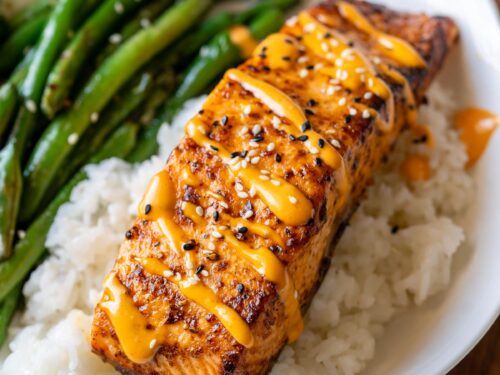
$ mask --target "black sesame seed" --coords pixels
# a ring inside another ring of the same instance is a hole
[[[310,138],[306,135],[302,135],[297,138],[300,142],[301,141],[304,142],[308,140]]]
[[[266,72],[270,72],[271,70],[269,66],[264,65],[263,67],[262,65],[262,70]]]
[[[202,109],[198,111],[199,114],[203,114],[204,112],[204,110]]]
[[[325,144],[325,142],[321,137],[318,141],[318,146],[321,148],[323,148]]]
[[[183,250],[188,251],[193,250],[195,248],[195,244],[192,240],[191,242],[185,243],[183,245]]]
[[[243,234],[248,232],[248,228],[244,226],[238,228],[238,233]]]
[[[214,211],[213,214],[213,219],[216,221],[218,221],[219,217],[219,213],[218,211]]]
[[[240,155],[240,153],[236,151],[237,152],[232,152],[231,154],[231,158],[235,158]]]
[[[252,141],[256,142],[260,142],[263,141],[264,137],[262,136],[257,136],[253,138]]]
[[[291,141],[294,141],[296,139],[294,135],[290,134],[289,136],[289,140]]]
[[[396,234],[399,230],[399,226],[397,225],[396,225],[391,228],[391,232],[392,234]]]
[[[317,166],[321,166],[322,164],[322,159],[318,157],[315,159],[315,162]]]
[[[306,108],[305,111],[306,114],[311,116],[315,114],[314,111],[313,111],[310,109]]]
[[[424,135],[419,138],[415,139],[412,142],[415,144],[428,142],[427,141],[428,138],[427,135]]]
[[[292,59],[288,56],[283,56],[281,59],[284,61],[289,61]]]
[[[360,103],[362,99],[361,97],[357,97],[355,98],[354,99],[355,104],[356,103]]]
[[[144,210],[145,214],[148,215],[151,211],[152,208],[150,204],[146,204]]]
[[[226,115],[222,117],[221,121],[222,125],[226,125],[228,122],[228,115],[227,117]]]
[[[236,288],[239,294],[242,294],[244,292],[245,288],[243,284],[239,283],[240,284],[237,284]]]
[[[353,41],[349,41],[348,44],[349,47],[353,47],[354,46],[354,42]]]
[[[311,124],[308,121],[304,122],[301,126],[301,131],[304,132],[311,129]]]
[[[293,41],[291,39],[287,38],[286,37],[285,42],[289,44],[293,44]]]
[[[324,38],[327,39],[331,38],[331,36],[332,36],[330,32],[328,32],[324,34]]]
[[[266,59],[267,55],[264,53],[260,53],[258,56],[263,59]]]
[[[315,99],[310,99],[309,101],[308,99],[307,105],[311,107],[313,107],[317,105],[318,104],[317,101],[313,100]]]
[[[305,67],[307,68],[305,69],[309,70],[313,70],[314,69],[314,65],[309,65]]]
[[[212,145],[210,145],[210,148],[215,151],[216,151],[216,152],[220,150],[216,147]]]
[[[198,274],[202,272],[204,268],[204,265],[199,265],[196,269],[195,274]]]
[[[131,239],[133,235],[131,230],[127,230],[129,231],[126,231],[125,237],[128,239]]]
[[[280,253],[282,252],[282,248],[278,245],[271,245],[269,249],[274,253]]]
[[[276,154],[275,157],[275,161],[279,163],[282,161],[282,158],[280,154]]]
[[[244,150],[246,151],[243,151],[240,155],[241,158],[245,158],[247,156],[248,152],[248,150]]]
[[[348,124],[351,122],[352,118],[352,117],[351,115],[347,115],[345,118],[345,123]]]

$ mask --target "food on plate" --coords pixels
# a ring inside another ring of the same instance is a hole
[[[377,168],[390,149],[404,125],[415,126],[417,107],[457,36],[453,22],[447,18],[399,13],[369,3],[349,1],[329,1],[291,18],[280,32],[265,39],[246,62],[237,69],[230,69],[208,98],[200,112],[185,125],[186,136],[171,154],[165,167],[153,177],[139,206],[137,221],[129,231],[113,269],[105,279],[103,296],[96,307],[91,339],[93,350],[124,373],[266,373],[286,343],[296,341],[303,329],[302,315],[318,287],[330,261],[328,242],[337,240]]]

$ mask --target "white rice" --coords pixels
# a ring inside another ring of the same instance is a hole
[[[464,239],[463,230],[453,219],[465,209],[470,200],[473,184],[472,179],[464,170],[466,155],[456,133],[450,127],[449,116],[453,106],[446,92],[435,86],[429,94],[430,104],[420,110],[421,122],[431,127],[436,146],[430,149],[412,143],[409,132],[403,133],[389,162],[378,175],[338,246],[332,266],[307,315],[305,332],[296,344],[285,348],[272,374],[355,374],[367,367],[375,352],[376,338],[382,334],[386,324],[403,309],[423,303],[428,297],[446,288],[449,282],[452,258]],[[89,180],[82,182],[74,191],[70,202],[61,208],[47,240],[50,255],[31,276],[23,291],[26,298],[26,309],[16,317],[3,353],[2,374],[111,374],[115,371],[90,352],[88,338],[93,308],[100,294],[102,280],[112,265],[125,231],[132,224],[138,201],[150,177],[161,168],[169,152],[182,136],[184,123],[201,106],[202,98],[190,102],[172,126],[164,126],[159,135],[161,154],[135,167],[119,160],[110,160],[88,168]],[[428,181],[409,188],[399,175],[399,165],[407,153],[417,151],[429,154],[434,176]],[[394,224],[402,227],[396,234],[390,234]]]

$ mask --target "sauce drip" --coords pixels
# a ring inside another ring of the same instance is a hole
[[[304,144],[313,154],[317,154],[325,163],[334,169],[342,168],[343,164],[342,158],[333,146],[328,143],[322,148],[318,148],[317,146],[321,137],[318,133],[311,129],[302,132],[300,127],[308,121],[301,107],[287,95],[275,87],[263,81],[254,78],[239,70],[232,69],[227,72],[228,78],[241,84],[244,89],[250,92],[267,106],[277,115],[288,119],[294,126],[296,130],[287,131],[296,137],[303,134],[309,137]]]
[[[376,45],[379,51],[384,55],[405,66],[413,68],[422,68],[426,66],[425,62],[417,51],[408,43],[402,39],[382,32],[373,27],[373,26],[368,20],[357,8],[351,4],[341,1],[338,6],[340,14],[357,28],[365,33],[370,35],[376,41]]]
[[[270,34],[263,42],[262,41],[255,51],[254,54],[261,56],[266,56],[267,60],[267,65],[272,69],[286,68],[290,66],[291,62],[297,59],[300,55],[297,42],[292,38],[290,36],[283,33]]]
[[[278,288],[278,293],[284,305],[286,316],[286,322],[289,342],[293,342],[299,337],[303,329],[303,323],[299,304],[295,296],[295,289],[292,281],[285,268],[273,252],[267,248],[263,247],[254,249],[234,236],[232,231],[224,225],[220,225],[215,227],[219,233],[224,236],[224,240],[230,248],[234,249],[239,257],[250,263],[253,269],[268,280],[276,284]],[[195,213],[195,206],[191,203],[186,203],[183,213],[195,223],[201,223],[202,219]],[[240,223],[239,219],[231,218],[226,221],[228,214],[222,217],[223,224],[227,223],[232,226],[236,222]],[[250,225],[248,230],[252,230]]]
[[[247,26],[240,25],[236,25],[231,27],[229,31],[229,36],[232,43],[237,46],[241,53],[242,57],[246,58],[250,57],[257,46],[257,42],[251,33]]]
[[[467,168],[472,167],[480,158],[486,149],[490,139],[496,129],[500,124],[500,117],[488,111],[477,108],[467,108],[456,113],[454,121],[456,129],[459,131],[461,139],[466,148],[468,159]]]
[[[207,137],[204,125],[198,117],[195,117],[186,125],[185,130],[186,134],[198,145],[216,153],[229,167],[229,169],[234,176],[240,178],[245,186],[249,189],[253,187],[258,195],[275,215],[287,225],[302,225],[306,224],[313,214],[313,208],[312,204],[300,190],[280,177],[272,176],[272,180],[279,181],[279,186],[274,185],[270,180],[262,180],[260,170],[252,166],[245,168],[237,167],[234,163],[230,152],[221,145]]]
[[[201,283],[188,280],[176,280],[169,268],[160,261],[153,258],[137,258],[136,260],[143,266],[145,271],[151,274],[166,278],[171,282],[177,285],[183,295],[216,316],[222,324],[235,339],[242,345],[246,347],[252,347],[254,342],[254,338],[248,325],[235,310],[221,302],[214,292],[209,288]]]
[[[406,179],[410,182],[424,181],[428,180],[431,176],[431,170],[428,157],[421,155],[409,155],[403,162],[401,166],[401,172]]]

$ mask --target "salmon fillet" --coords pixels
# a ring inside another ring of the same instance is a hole
[[[373,173],[390,150],[402,128],[415,123],[415,110],[457,36],[457,29],[449,18],[395,12],[366,2],[327,1],[290,19],[280,32],[267,38],[245,63],[227,73],[208,98],[199,114],[186,125],[186,136],[172,152],[164,168],[152,180],[139,209],[138,218],[127,234],[114,267],[105,282],[103,297],[96,307],[91,336],[92,350],[125,374],[262,374],[268,372],[283,347],[297,338],[302,329],[301,313],[305,312],[330,263],[331,246],[338,238],[371,180]]]

